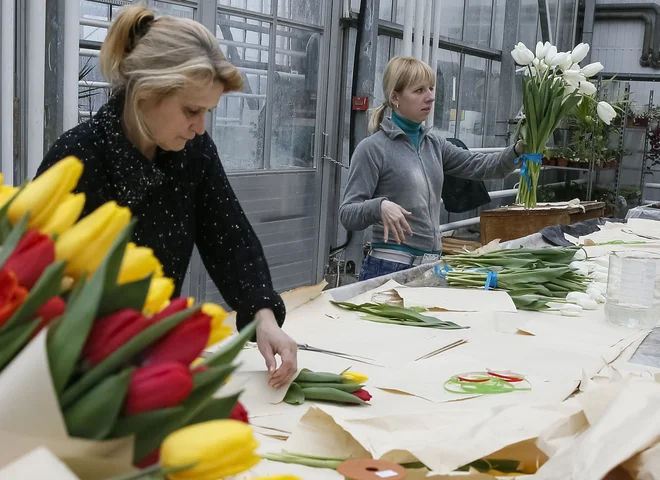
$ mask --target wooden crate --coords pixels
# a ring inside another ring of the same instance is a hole
[[[567,225],[595,218],[603,217],[605,210],[605,202],[582,202],[585,211],[578,207],[550,208],[539,207],[531,209],[504,207],[482,212],[480,216],[481,232],[481,242],[485,244],[495,239],[506,241],[523,237],[538,232],[546,227],[554,225]]]

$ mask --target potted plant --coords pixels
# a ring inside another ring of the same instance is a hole
[[[635,102],[631,100],[628,105],[628,127],[644,127],[648,126],[648,119],[645,115],[644,108]]]

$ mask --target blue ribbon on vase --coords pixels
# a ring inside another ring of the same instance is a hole
[[[542,164],[543,155],[540,153],[525,153],[514,160],[514,164],[517,164],[518,162],[522,162],[520,173],[520,177],[525,177],[527,184],[528,189],[531,190],[531,179],[528,167],[528,161],[531,161],[540,165]]]

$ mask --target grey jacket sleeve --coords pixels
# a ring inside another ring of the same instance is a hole
[[[373,196],[377,186],[380,174],[380,163],[375,160],[366,142],[362,141],[355,149],[349,170],[347,183],[342,203],[339,210],[340,221],[346,230],[353,231],[361,231],[380,221],[381,217],[380,206],[385,197],[375,198]]]
[[[471,152],[455,146],[441,137],[439,138],[444,172],[455,177],[477,180],[504,178],[518,166],[513,162],[517,157],[514,151],[514,147],[510,146],[501,152],[487,154]]]

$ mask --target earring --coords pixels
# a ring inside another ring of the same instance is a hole
[[[398,110],[399,107],[399,104],[397,103],[396,102],[395,106]]]

